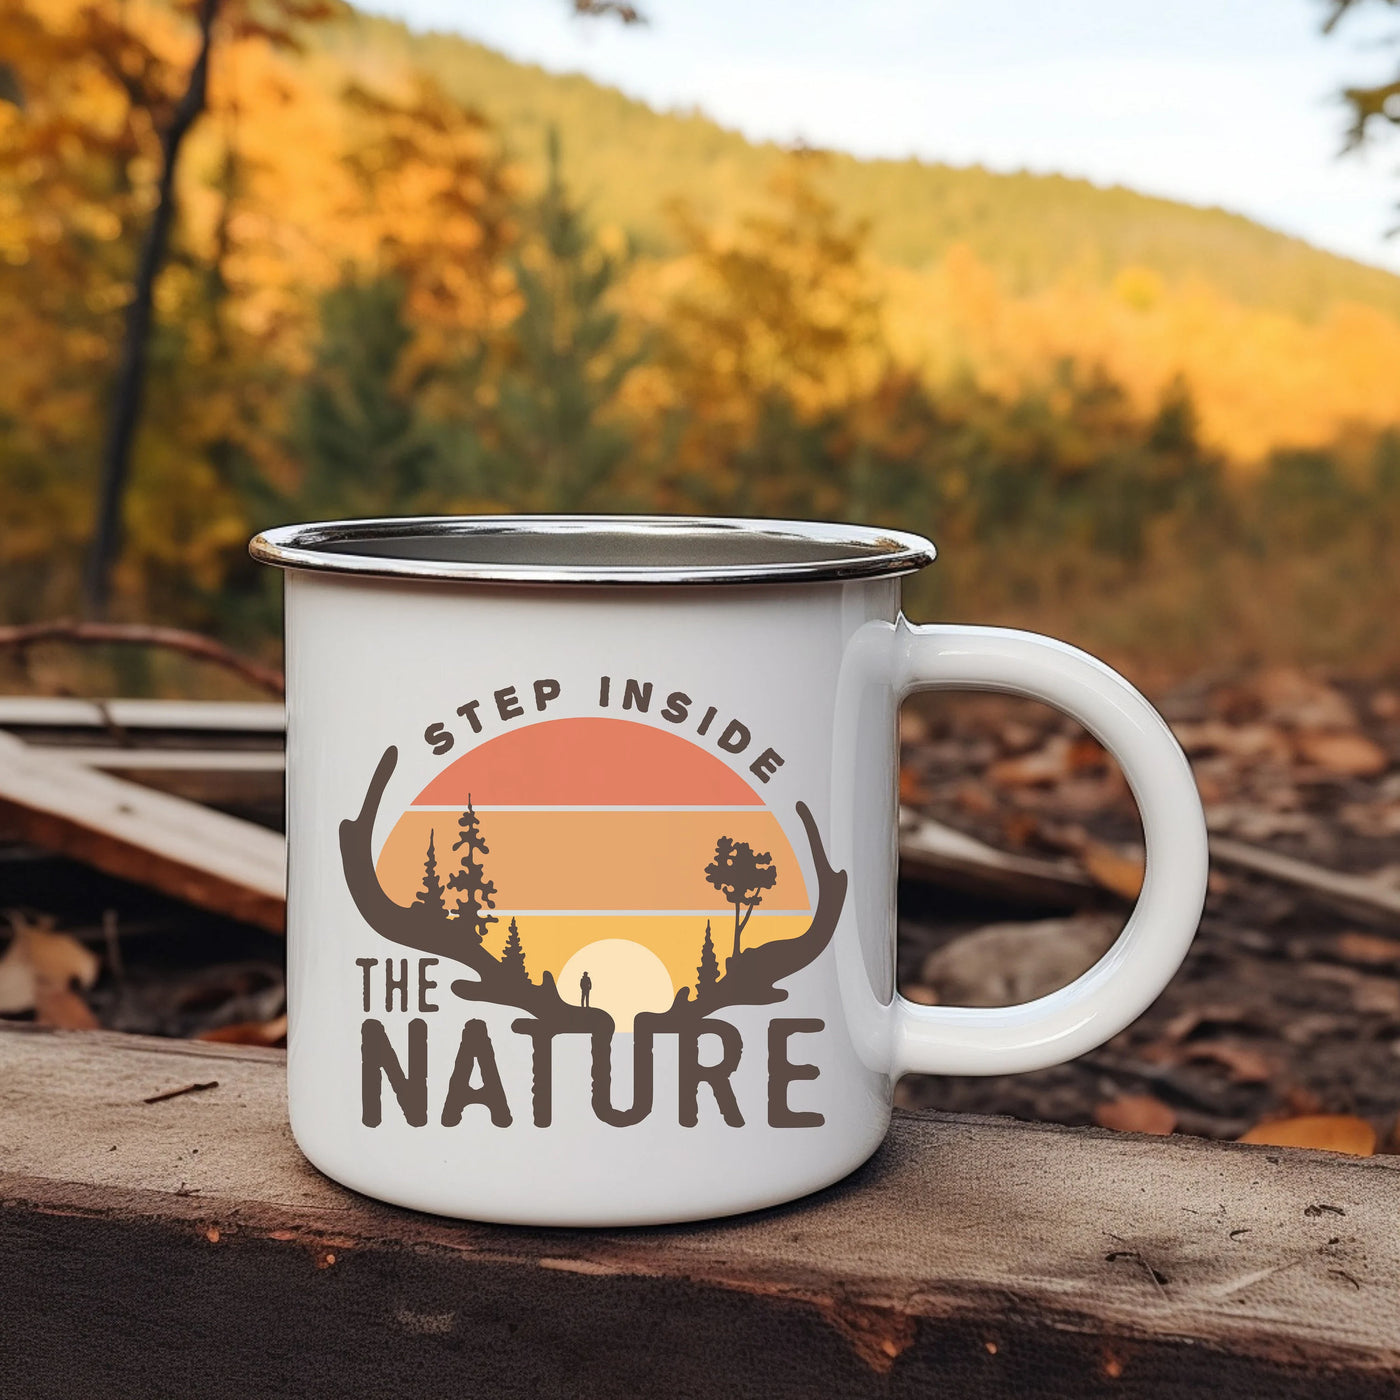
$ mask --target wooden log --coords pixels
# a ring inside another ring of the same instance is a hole
[[[899,1113],[886,1146],[849,1180],[801,1203],[713,1224],[616,1232],[512,1229],[454,1222],[388,1207],[336,1187],[301,1160],[286,1129],[281,1053],[104,1035],[0,1029],[0,1350],[7,1394],[30,1397],[197,1395],[212,1400],[272,1396],[698,1397],[1225,1395],[1394,1395],[1400,1372],[1400,1172],[1396,1161]]]
[[[174,731],[221,734],[239,732],[281,735],[285,729],[285,710],[283,704],[262,702],[228,702],[145,699],[118,699],[96,700],[66,697],[0,696],[0,730]]]
[[[285,846],[279,834],[186,800],[98,772],[65,759],[60,752],[31,747],[0,732],[0,831],[207,909],[279,932],[285,925]]]

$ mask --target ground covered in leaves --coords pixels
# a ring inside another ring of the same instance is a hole
[[[1400,918],[1297,885],[1245,872],[1218,861],[1199,934],[1182,970],[1155,1005],[1110,1044],[1068,1065],[1032,1074],[991,1078],[912,1078],[900,1086],[901,1103],[1050,1121],[1234,1138],[1299,1118],[1328,1114],[1328,1121],[1296,1129],[1318,1146],[1366,1145],[1369,1131],[1382,1149],[1400,1150]],[[985,907],[906,887],[901,919],[900,978],[903,992],[920,1001],[989,1005],[1025,999],[1063,984],[1092,962],[1118,933],[1141,875],[1141,834],[1131,797],[1117,769],[1078,728],[1042,707],[984,697],[938,703],[906,717],[901,784],[904,803],[1004,850],[1070,859],[1103,889],[1103,907],[1060,910]],[[1394,684],[1332,682],[1292,671],[1267,671],[1243,681],[1201,681],[1156,698],[1192,760],[1212,833],[1295,857],[1320,870],[1368,873],[1378,888],[1400,890],[1400,691]]]

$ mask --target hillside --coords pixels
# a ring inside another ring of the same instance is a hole
[[[996,273],[1005,294],[1031,296],[1066,276],[1106,286],[1125,268],[1149,268],[1169,284],[1201,279],[1238,305],[1314,320],[1338,302],[1354,302],[1400,318],[1400,277],[1323,251],[1221,209],[1201,208],[1059,176],[1011,175],[916,161],[862,160],[835,153],[824,177],[824,188],[849,217],[870,220],[872,251],[892,266],[920,271],[939,263],[958,244]],[[723,222],[754,203],[784,151],[773,144],[754,144],[699,114],[663,113],[579,75],[556,75],[512,60],[455,34],[413,33],[398,22],[362,15],[316,33],[313,42],[355,70],[372,73],[403,65],[431,74],[458,100],[475,105],[499,128],[510,151],[528,168],[539,169],[547,128],[556,125],[563,135],[566,174],[600,219],[628,230],[643,250],[665,255],[676,248],[665,206],[683,196],[704,220]]]

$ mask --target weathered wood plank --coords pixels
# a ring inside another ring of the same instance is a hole
[[[146,699],[118,699],[94,700],[70,697],[0,696],[0,729],[109,729],[267,733],[278,734],[285,730],[285,710],[283,704],[268,702],[231,702]]]
[[[0,732],[0,830],[205,908],[279,932],[285,923],[285,849],[281,835],[177,797],[98,772],[64,758],[61,751],[36,749]]]
[[[900,1396],[975,1393],[1012,1396],[1316,1394],[1331,1384],[1347,1395],[1394,1395],[1400,1369],[1400,1171],[1393,1160],[1350,1161],[1316,1154],[922,1115],[898,1115],[887,1147],[846,1183],[799,1204],[717,1224],[616,1232],[532,1231],[457,1223],[382,1206],[334,1186],[301,1160],[285,1127],[281,1054],[120,1037],[0,1030],[0,1362],[14,1395],[397,1396]],[[213,1079],[218,1088],[147,1105],[152,1093]]]

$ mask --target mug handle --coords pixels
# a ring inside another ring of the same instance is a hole
[[[896,634],[894,687],[899,700],[917,690],[982,689],[1044,701],[1083,724],[1118,761],[1140,810],[1146,845],[1146,872],[1138,903],[1117,941],[1091,969],[1067,986],[1026,1004],[995,1008],[922,1006],[895,995],[892,1046],[893,1074],[991,1075],[1023,1072],[1060,1064],[1108,1041],[1154,1002],[1182,961],[1194,935],[1205,899],[1208,864],[1207,835],[1200,798],[1187,759],[1164,720],[1134,687],[1108,666],[1073,646],[1036,634],[1004,628],[910,624],[901,618]]]

